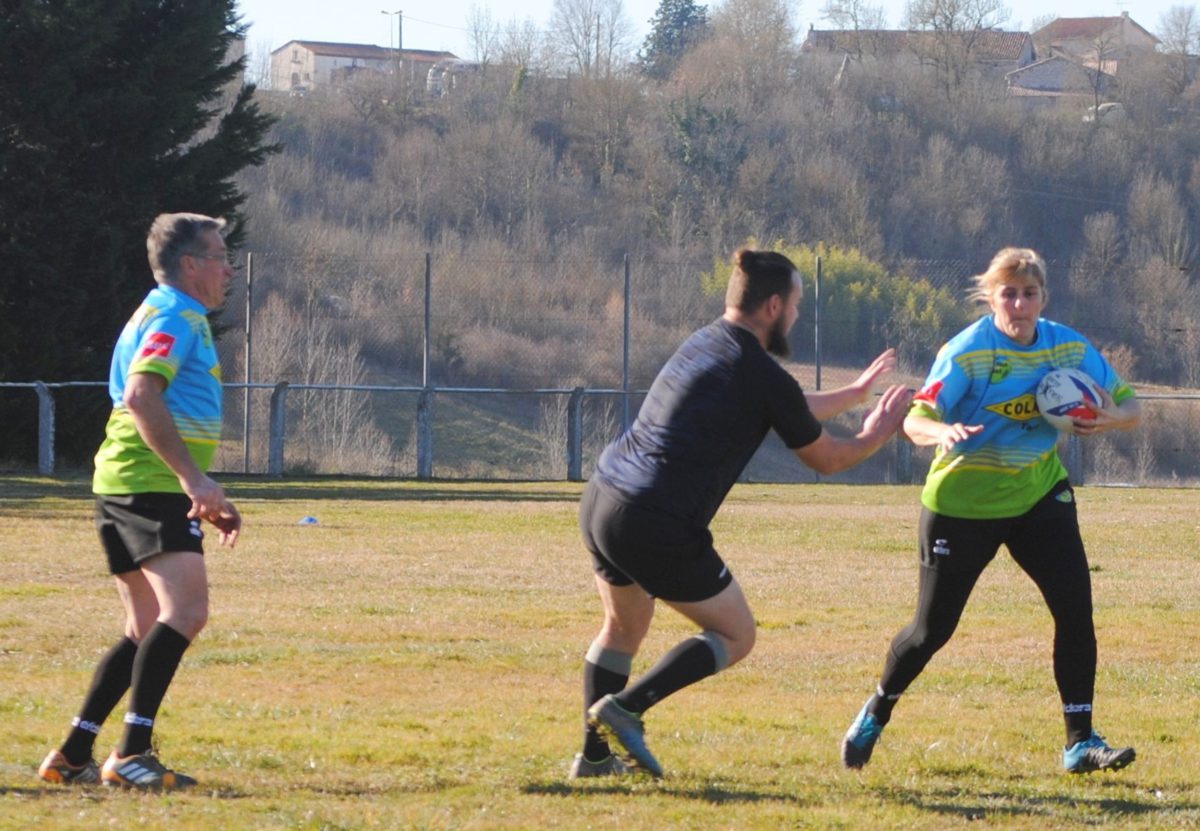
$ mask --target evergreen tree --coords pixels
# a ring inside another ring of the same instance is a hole
[[[660,80],[665,80],[670,77],[682,56],[707,35],[708,25],[706,7],[698,5],[692,0],[660,0],[659,6],[651,22],[652,26],[639,55],[642,71],[650,77]]]
[[[241,84],[245,58],[228,58],[245,35],[232,0],[168,3],[157,0],[101,0],[52,3],[41,0],[9,0],[0,11],[0,199],[0,381],[106,380],[114,339],[144,293],[152,287],[144,240],[153,217],[164,211],[196,211],[230,220],[229,246],[236,247],[243,235],[242,197],[232,179],[242,167],[259,164],[274,148],[263,143],[272,120],[252,100],[253,87]],[[82,464],[99,444],[108,403],[105,395],[90,389],[86,395],[56,396],[58,457]],[[0,459],[34,459],[36,410],[30,397],[7,390],[0,400],[8,444]]]

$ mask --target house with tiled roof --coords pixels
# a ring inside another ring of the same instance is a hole
[[[826,53],[861,58],[893,59],[909,57],[916,60],[933,53],[937,38],[952,37],[954,45],[976,65],[983,65],[1005,72],[1028,65],[1036,59],[1034,44],[1030,33],[985,29],[948,33],[937,33],[919,30],[817,30],[811,27],[801,47],[801,53],[814,54]]]
[[[1154,53],[1160,40],[1131,18],[1128,12],[1124,12],[1118,17],[1058,18],[1032,34],[1041,57],[1063,56],[1115,76],[1119,75],[1121,63],[1138,54]]]
[[[299,40],[292,40],[271,52],[271,72],[272,88],[278,90],[302,92],[343,82],[357,74],[367,72],[382,74],[400,73],[409,74],[423,86],[429,69],[439,61],[456,58],[452,52],[412,49],[394,49],[372,45]]]
[[[1105,102],[1117,87],[1117,79],[1112,75],[1061,55],[1054,55],[1006,74],[1006,93],[1009,98],[1022,100],[1029,107],[1069,100],[1079,101],[1082,106],[1094,105],[1095,98]]]

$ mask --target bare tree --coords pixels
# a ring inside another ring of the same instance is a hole
[[[1109,31],[1098,36],[1092,43],[1090,53],[1087,57],[1085,67],[1093,95],[1092,121],[1093,127],[1098,129],[1102,123],[1099,106],[1108,95],[1112,75],[1107,71],[1114,59],[1118,57],[1118,46],[1115,32]]]
[[[871,5],[862,0],[827,0],[826,4],[821,10],[821,16],[848,34],[847,42],[839,44],[842,49],[860,59],[865,52],[876,52],[870,34],[886,28],[886,15],[883,7]]]
[[[572,71],[586,77],[608,76],[629,61],[632,28],[625,14],[621,0],[554,0],[551,22],[552,33],[566,63]]]
[[[1172,98],[1181,95],[1191,82],[1190,60],[1188,56],[1200,53],[1200,17],[1195,6],[1173,6],[1161,15],[1157,34],[1161,42],[1161,51],[1166,59],[1165,72],[1167,85]]]
[[[504,28],[500,36],[497,49],[498,62],[505,65],[535,70],[542,68],[544,47],[543,36],[532,20],[517,21],[514,17]]]
[[[490,63],[499,50],[500,37],[500,28],[495,22],[488,8],[472,4],[467,19],[467,32],[473,55],[475,61],[485,65]]]
[[[1128,291],[1122,291],[1124,244],[1119,218],[1113,212],[1101,212],[1088,215],[1083,222],[1083,245],[1081,253],[1072,262],[1068,276],[1068,283],[1077,318],[1087,318],[1089,334],[1105,343],[1115,343],[1122,340],[1116,326],[1128,313]]]
[[[1138,262],[1143,262],[1157,257],[1174,268],[1186,269],[1195,262],[1196,248],[1187,209],[1180,197],[1177,187],[1155,173],[1142,172],[1135,179],[1130,191],[1127,212],[1131,252]]]
[[[272,56],[269,40],[263,38],[256,41],[252,49],[252,56],[249,63],[248,80],[261,89],[269,89],[273,88],[272,63]]]
[[[1001,0],[910,0],[906,10],[906,27],[930,33],[928,37],[915,37],[912,45],[922,61],[936,68],[943,91],[948,95],[960,86],[973,59],[977,42],[981,34],[998,27],[1009,18],[1009,10]]]
[[[745,50],[747,55],[775,55],[793,48],[797,39],[797,32],[794,22],[794,10],[792,0],[727,0],[713,15],[713,21],[718,30],[718,36],[732,41]]]
[[[781,81],[788,76],[798,50],[791,0],[728,0],[712,14],[712,35],[684,57],[678,77],[685,80],[690,94],[703,97],[707,105],[716,109],[726,106],[753,109],[763,105],[779,92]]]

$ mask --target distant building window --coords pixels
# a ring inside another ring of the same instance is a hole
[[[292,57],[293,62],[300,62],[300,57],[299,48],[294,48],[293,51],[293,59]]]

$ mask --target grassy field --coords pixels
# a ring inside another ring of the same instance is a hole
[[[1200,492],[1185,490],[1081,489],[1079,499],[1094,572],[1100,657],[1096,723],[1113,741],[1137,746],[1139,761],[1123,772],[1070,778],[1061,772],[1062,727],[1050,666],[1051,622],[1033,586],[1003,553],[981,579],[959,632],[900,705],[868,768],[858,774],[841,769],[839,738],[874,684],[888,641],[911,615],[915,581],[916,487],[737,486],[714,526],[719,548],[745,587],[761,625],[758,648],[743,664],[670,698],[648,714],[649,740],[668,773],[661,782],[633,778],[574,785],[564,775],[580,741],[580,659],[597,628],[600,613],[574,522],[579,485],[344,481],[229,481],[249,523],[236,551],[209,547],[212,620],[188,654],[162,709],[158,734],[164,760],[202,780],[195,793],[158,796],[44,786],[35,776],[36,764],[62,738],[98,658],[120,633],[119,607],[92,531],[86,482],[10,477],[0,479],[0,717],[8,730],[0,754],[0,827],[230,829],[582,829],[697,829],[1200,828],[1200,665],[1195,646],[1200,608]],[[639,671],[691,629],[664,607],[634,672]],[[119,737],[120,707],[101,738],[102,753]]]

